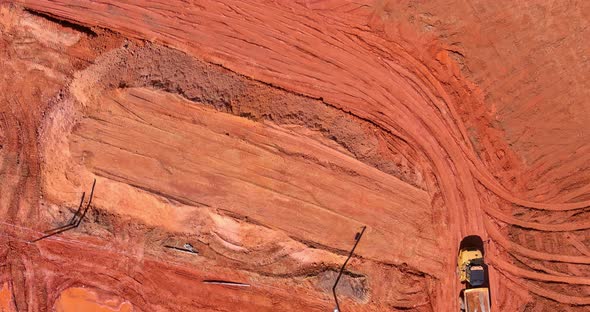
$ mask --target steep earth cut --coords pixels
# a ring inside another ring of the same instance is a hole
[[[96,311],[271,311],[331,311],[331,286],[360,226],[369,227],[338,288],[344,311],[458,311],[457,298],[461,287],[455,275],[457,244],[464,235],[476,234],[485,238],[494,308],[503,311],[585,311],[590,304],[589,247],[588,130],[584,105],[587,62],[581,60],[589,45],[575,38],[587,32],[583,19],[571,18],[589,11],[585,2],[568,7],[549,4],[528,8],[494,5],[455,3],[453,13],[434,3],[390,2],[347,3],[338,1],[296,2],[245,1],[184,3],[147,1],[140,6],[123,1],[109,2],[28,1],[0,6],[3,103],[0,128],[2,276],[1,309],[22,311],[70,311],[81,305]],[[31,244],[45,230],[66,224],[78,207],[82,192],[88,192],[94,178],[98,181],[92,207],[79,228]],[[551,12],[547,27],[567,20],[574,37],[562,37],[563,29],[543,38],[543,27],[515,28],[519,23],[545,16]],[[518,48],[531,43],[572,52],[556,60],[543,50]],[[491,28],[498,29],[493,35],[481,35]]]

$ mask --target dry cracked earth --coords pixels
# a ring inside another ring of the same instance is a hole
[[[584,1],[313,1],[113,1],[24,0],[0,3],[0,311],[333,311],[331,288],[361,226],[368,226],[343,276],[338,291],[342,311],[458,311],[459,282],[456,275],[456,257],[461,237],[474,234],[484,238],[493,311],[590,311],[590,299],[590,73],[590,2]],[[94,179],[96,186],[91,206],[78,227],[38,241],[45,231],[68,223],[77,211],[83,191],[88,196]]]

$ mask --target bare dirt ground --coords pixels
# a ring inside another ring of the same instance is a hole
[[[332,311],[331,286],[360,226],[368,227],[339,287],[342,311],[458,311],[459,282],[455,273],[458,243],[464,235],[478,234],[485,239],[494,311],[588,311],[590,303],[590,196],[588,83],[588,4],[584,2],[524,4],[450,1],[417,2],[269,1],[184,2],[70,1],[56,0],[0,4],[0,54],[2,94],[0,112],[0,311]],[[66,224],[78,207],[82,192],[88,192],[94,178],[98,181],[92,207],[79,228],[33,243],[45,230]],[[189,243],[197,254],[180,250]]]

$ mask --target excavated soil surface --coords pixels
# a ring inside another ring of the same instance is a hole
[[[0,101],[0,311],[332,311],[332,285],[362,225],[368,227],[338,286],[342,311],[459,311],[457,298],[462,287],[456,276],[456,254],[461,237],[475,234],[484,238],[493,311],[587,311],[590,307],[590,135],[588,107],[588,24],[589,5],[583,2],[515,6],[511,1],[490,2],[336,1],[200,1],[195,3],[146,1],[139,6],[132,1],[37,1],[0,4]],[[83,191],[88,197],[94,178],[97,184],[91,207],[79,227],[33,243],[44,231],[66,225],[77,210]]]

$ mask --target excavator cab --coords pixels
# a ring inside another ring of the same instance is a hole
[[[472,287],[478,287],[484,285],[485,281],[485,272],[486,268],[482,258],[478,258],[470,261],[466,268],[466,280],[468,284]]]

